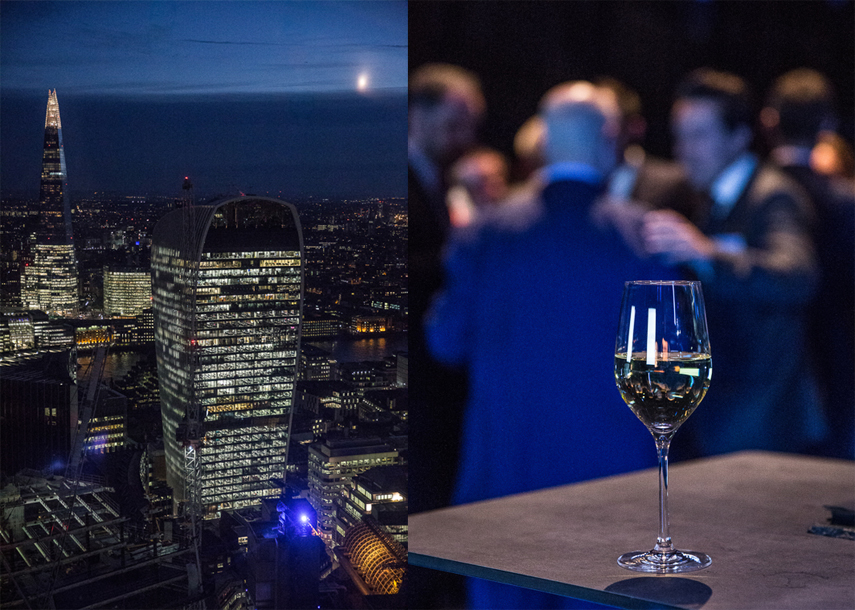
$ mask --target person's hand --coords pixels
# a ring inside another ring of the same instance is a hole
[[[658,210],[646,213],[643,220],[642,235],[645,249],[648,254],[663,257],[666,262],[673,264],[709,260],[715,252],[715,243],[701,232],[698,228],[682,215],[672,210]]]

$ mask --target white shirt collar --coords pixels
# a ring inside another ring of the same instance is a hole
[[[717,207],[724,211],[729,211],[739,198],[745,189],[757,165],[757,159],[752,153],[746,152],[741,155],[720,173],[711,186],[710,195]]]
[[[561,180],[572,180],[585,182],[594,185],[602,184],[604,177],[601,172],[588,164],[573,162],[560,162],[549,165],[541,169],[541,174],[546,183],[549,183]]]

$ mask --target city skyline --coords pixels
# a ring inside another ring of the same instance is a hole
[[[267,2],[133,3],[72,2],[64,3],[6,2],[0,24],[0,66],[3,70],[0,156],[4,159],[0,177],[4,190],[34,191],[33,159],[40,153],[33,143],[33,120],[43,109],[44,91],[55,89],[66,119],[65,140],[71,192],[115,191],[162,194],[178,193],[184,176],[190,175],[200,193],[236,195],[242,192],[274,196],[373,197],[405,196],[407,9],[404,2],[271,3]]]
[[[1,503],[4,519],[24,501],[60,498],[39,517],[60,521],[85,510],[56,542],[64,558],[36,554],[42,541],[27,536],[29,524],[4,526],[4,561],[11,560],[11,574],[5,575],[3,601],[76,608],[97,600],[134,600],[133,607],[163,607],[167,596],[221,603],[223,585],[233,608],[305,599],[310,607],[352,608],[349,595],[400,594],[406,559],[407,356],[399,352],[375,362],[340,363],[321,346],[300,352],[305,269],[312,269],[313,339],[383,333],[406,328],[406,199],[372,198],[348,202],[310,198],[302,202],[313,233],[305,248],[296,206],[276,198],[248,195],[210,201],[185,188],[183,197],[84,196],[76,200],[74,219],[69,211],[57,95],[50,92],[45,123],[41,202],[33,197],[3,199],[2,232],[11,248],[3,254],[3,315],[0,320],[4,420],[14,435],[3,443],[6,487]],[[78,256],[80,293],[68,291],[76,310],[40,312],[42,303],[27,299],[16,272],[24,268],[31,234],[39,240],[47,213],[49,236],[73,230],[74,242],[60,245]],[[309,447],[339,437],[372,439],[379,433],[394,449],[378,466],[396,469],[397,479],[363,461],[349,467],[345,488],[326,491],[320,500],[310,492]],[[168,579],[127,577],[113,590],[85,587],[89,583],[142,568],[148,560],[173,566]],[[121,353],[134,355],[134,365],[118,377],[102,375]],[[103,506],[81,496],[106,491],[100,483],[81,491],[84,478],[112,481]],[[103,530],[91,541],[86,519],[103,519],[102,513],[120,528]],[[96,575],[80,579],[81,560],[94,554],[100,559]],[[300,361],[312,358],[312,381],[301,378]],[[323,503],[326,524],[321,528],[310,500]],[[361,486],[362,500],[346,503],[350,486]],[[337,545],[324,550],[319,536],[333,543],[330,520],[334,519]],[[147,551],[126,556],[124,549],[141,543]],[[276,554],[277,571],[265,567],[272,548]],[[25,547],[22,564],[8,554]],[[72,570],[44,569],[61,563],[73,566]],[[133,144],[126,134],[117,134],[121,145]],[[9,584],[27,579],[13,594]],[[28,484],[26,500],[16,489]]]

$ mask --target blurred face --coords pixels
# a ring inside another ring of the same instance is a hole
[[[480,114],[475,103],[464,95],[450,92],[441,105],[431,109],[416,109],[411,118],[411,135],[415,137],[424,153],[440,166],[447,166],[475,144]]]
[[[718,175],[747,148],[750,141],[750,133],[747,128],[737,128],[731,131],[722,120],[718,105],[715,101],[699,99],[681,99],[676,102],[672,110],[672,126],[675,156],[684,169],[691,183],[697,188],[707,190]]]
[[[462,158],[454,167],[453,173],[456,181],[466,187],[475,204],[480,207],[493,204],[501,200],[507,193],[507,167],[503,159],[498,155],[490,153],[475,154]]]

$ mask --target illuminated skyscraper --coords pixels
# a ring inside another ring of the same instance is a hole
[[[70,201],[67,185],[67,175],[62,137],[61,123],[56,91],[49,92],[46,114],[42,171],[41,177],[39,219],[32,255],[33,262],[25,268],[21,289],[22,301],[25,307],[44,311],[51,315],[60,316],[74,315],[78,308],[78,292],[76,264],[72,239]]]
[[[155,227],[152,249],[152,279],[156,345],[167,467],[167,481],[173,489],[176,504],[191,499],[186,446],[198,443],[201,462],[199,497],[205,515],[258,503],[264,497],[279,497],[284,483],[290,426],[299,361],[303,287],[303,242],[298,216],[293,205],[269,198],[242,197],[207,206],[184,207],[167,214]],[[196,411],[202,430],[193,432]]]
[[[112,317],[134,317],[142,314],[143,310],[151,307],[151,273],[144,269],[111,269],[105,266],[103,275],[104,309],[105,315]]]

